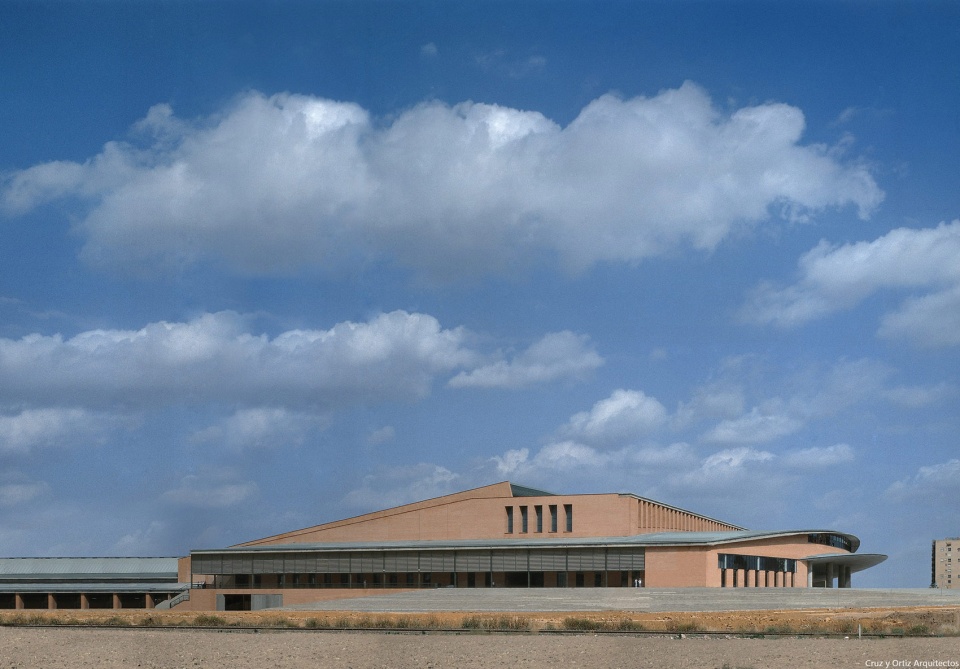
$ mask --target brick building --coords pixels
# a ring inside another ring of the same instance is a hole
[[[254,609],[381,592],[385,588],[470,587],[851,587],[851,574],[884,561],[886,555],[857,553],[860,541],[855,536],[827,529],[812,529],[758,532],[631,494],[558,495],[506,482],[279,534],[226,548],[194,550],[179,562],[179,582],[204,585],[193,589],[180,607],[197,610]]]

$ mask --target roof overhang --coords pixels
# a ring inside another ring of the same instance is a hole
[[[822,554],[810,556],[801,559],[811,567],[818,564],[831,564],[849,567],[851,572],[857,572],[872,567],[885,561],[888,556],[883,554],[843,554]]]
[[[367,551],[528,549],[535,548],[602,548],[698,546],[708,547],[814,534],[836,534],[850,539],[855,551],[860,542],[855,536],[830,530],[813,529],[811,530],[696,532],[668,532],[616,537],[596,537],[541,539],[523,539],[519,538],[501,539],[360,542],[301,543],[241,545],[217,549],[194,549],[190,554],[206,554],[282,552]]]

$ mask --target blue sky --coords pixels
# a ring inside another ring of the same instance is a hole
[[[0,545],[6,555],[177,555],[506,479],[559,492],[632,492],[755,529],[829,528],[856,533],[866,551],[888,553],[891,560],[858,577],[861,586],[928,586],[930,541],[960,529],[960,198],[960,64],[960,9],[954,3],[590,3],[5,2],[0,9],[0,433]]]

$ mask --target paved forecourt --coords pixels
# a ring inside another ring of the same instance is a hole
[[[441,588],[316,602],[282,608],[289,610],[343,610],[375,612],[485,611],[490,612],[634,611],[638,612],[756,610],[825,608],[881,608],[915,606],[960,606],[960,591],[923,589],[738,589],[696,588],[672,589],[641,588],[551,589],[481,589]]]

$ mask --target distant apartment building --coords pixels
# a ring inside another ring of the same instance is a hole
[[[937,587],[949,589],[960,589],[960,569],[954,569],[960,565],[960,537],[933,540],[932,549],[932,576],[931,587]]]

